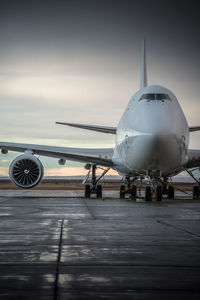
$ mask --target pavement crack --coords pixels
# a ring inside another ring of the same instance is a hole
[[[62,242],[63,232],[64,220],[63,218],[60,225],[60,229],[59,246],[57,260],[56,268],[56,272],[54,286],[54,300],[57,300],[58,296],[58,283],[59,277],[60,265],[62,250]]]
[[[197,237],[200,237],[200,235],[196,233],[190,231],[181,227],[165,222],[160,220],[156,220],[156,222],[161,224],[172,228],[177,229],[184,232]]]

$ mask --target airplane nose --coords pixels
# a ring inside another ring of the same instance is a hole
[[[162,173],[167,170],[169,169],[171,170],[177,167],[177,165],[180,165],[181,161],[182,154],[185,149],[184,148],[185,146],[183,142],[178,139],[176,135],[172,134],[167,134],[169,135],[163,134],[156,134],[152,136],[150,148],[151,158],[149,161],[148,166],[147,165],[148,170],[158,170]]]
[[[127,147],[127,159],[126,163],[133,169],[139,170],[143,170],[144,173],[147,174],[149,170],[157,170],[162,173],[167,171],[167,170],[175,168],[179,163],[180,165],[181,153],[180,142],[175,135],[169,134],[170,135],[158,134],[150,134],[148,135],[144,135],[138,136],[132,139],[132,142],[129,141],[129,145]]]

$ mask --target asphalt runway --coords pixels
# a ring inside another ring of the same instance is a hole
[[[0,191],[0,299],[43,299],[47,300],[82,299],[155,299],[179,299],[183,300],[200,299],[200,201],[188,200],[180,197],[176,200],[165,200],[161,203],[146,203],[141,200],[135,201],[129,199],[121,200],[113,197],[114,193],[109,194],[112,198],[104,201],[97,199],[84,199],[79,196],[80,191]]]

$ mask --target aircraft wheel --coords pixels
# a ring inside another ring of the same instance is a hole
[[[156,200],[158,201],[162,201],[162,197],[163,193],[162,190],[162,186],[160,185],[158,185],[156,189]]]
[[[193,199],[198,199],[200,195],[200,190],[198,186],[194,186],[193,189]]]
[[[174,199],[174,187],[173,186],[169,186],[168,191],[168,198],[170,199]]]
[[[125,198],[125,194],[124,189],[125,191],[125,185],[121,185],[120,188],[120,198]]]
[[[102,198],[102,185],[97,185],[96,192],[96,197],[98,198]]]
[[[150,186],[146,186],[145,191],[145,201],[147,201],[147,202],[152,200],[152,196],[151,187]]]
[[[90,198],[91,192],[91,190],[90,185],[86,184],[88,185],[85,185],[85,198]]]
[[[131,192],[131,196],[132,198],[136,198],[137,196],[137,187],[136,186],[132,186]]]
[[[168,195],[168,191],[167,186],[166,184],[163,185],[162,194],[164,195]]]

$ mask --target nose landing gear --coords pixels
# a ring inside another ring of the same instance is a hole
[[[152,199],[154,199],[159,202],[162,201],[163,195],[163,187],[161,185],[157,185],[155,188],[155,184],[156,183],[152,184],[152,189],[150,186],[146,186],[145,191],[145,201],[148,202],[152,201]]]
[[[145,201],[147,201],[147,202],[152,200],[153,199],[154,199],[159,202],[162,201],[163,195],[163,186],[159,184],[159,179],[157,177],[153,177],[150,182],[151,182],[152,189],[150,186],[146,186],[145,191]]]
[[[145,201],[150,201],[153,199],[157,199],[155,200],[159,202],[162,201],[163,197],[163,195],[167,195],[167,198],[170,199],[174,199],[174,187],[170,184],[168,183],[166,177],[163,182],[161,179],[157,178],[153,178],[151,179],[152,191],[150,186],[147,186],[145,190]]]

